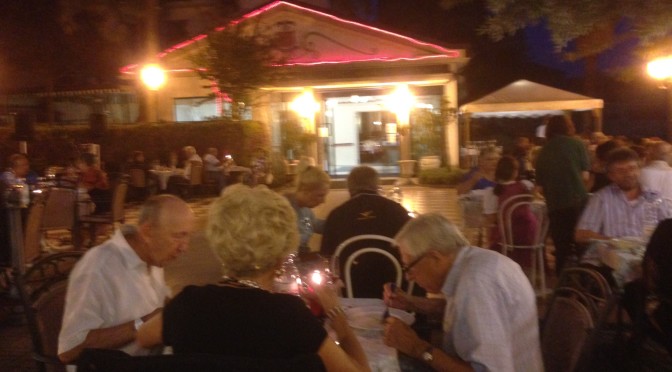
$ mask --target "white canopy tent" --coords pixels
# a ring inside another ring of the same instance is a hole
[[[470,141],[470,122],[472,118],[489,117],[538,117],[552,115],[566,115],[573,111],[591,111],[594,119],[594,131],[601,131],[602,110],[605,102],[601,99],[596,99],[544,85],[526,80],[519,80],[477,100],[460,106],[459,111],[464,119],[465,128],[464,137],[465,141]]]

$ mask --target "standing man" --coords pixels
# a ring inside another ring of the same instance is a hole
[[[74,268],[69,279],[62,329],[59,336],[59,358],[67,364],[76,360],[85,348],[100,348],[119,349],[132,355],[148,354],[148,350],[141,348],[134,342],[137,330],[143,323],[160,311],[171,292],[164,282],[163,266],[187,250],[190,236],[194,227],[194,216],[189,206],[177,197],[166,195],[149,198],[141,208],[137,226],[126,225],[117,230],[111,239],[87,252]]]
[[[367,166],[358,166],[351,171],[347,179],[348,190],[351,198],[347,201],[330,212],[325,223],[320,252],[322,256],[329,257],[333,255],[338,245],[349,238],[357,235],[368,234],[382,235],[392,238],[410,218],[407,210],[398,203],[378,194],[380,179],[376,170]],[[381,296],[380,285],[374,278],[394,278],[394,272],[388,273],[386,269],[388,265],[380,265],[380,261],[376,260],[372,257],[363,256],[358,260],[356,270],[353,269],[353,281],[357,282],[355,293],[357,297],[366,297],[373,298]],[[341,256],[343,264],[348,254],[360,247],[352,246],[350,252],[343,252]],[[394,249],[389,252],[398,257],[398,251]]]
[[[310,253],[309,241],[314,233],[322,233],[324,228],[324,220],[316,218],[312,209],[325,202],[330,186],[330,179],[328,174],[322,170],[314,166],[309,166],[298,175],[296,192],[284,194],[296,212],[297,218],[297,223],[300,234],[299,254]]]
[[[518,264],[497,252],[471,246],[454,224],[440,214],[426,214],[409,221],[395,237],[400,250],[406,276],[431,293],[441,293],[446,297],[442,324],[443,330],[443,343],[439,349],[421,338],[407,325],[393,316],[386,319],[384,342],[411,357],[421,360],[435,370],[444,371],[489,371],[508,372],[543,371],[535,294],[528,279]],[[386,287],[385,300],[391,306],[395,306],[395,302],[391,300]]]
[[[536,161],[536,180],[539,192],[544,195],[547,205],[550,225],[549,230],[555,246],[556,272],[559,276],[569,256],[573,254],[578,255],[573,238],[576,225],[588,197],[586,186],[588,181],[590,168],[588,152],[584,144],[578,139],[574,137],[575,131],[574,125],[569,119],[562,116],[552,116],[547,125],[546,136],[548,141],[541,150]]]

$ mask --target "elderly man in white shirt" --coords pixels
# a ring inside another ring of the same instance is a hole
[[[187,250],[190,236],[194,228],[194,216],[189,206],[177,197],[169,195],[162,195],[148,199],[141,209],[137,226],[124,226],[109,240],[87,252],[74,268],[69,279],[62,327],[58,342],[59,358],[66,364],[76,360],[85,348],[119,349],[133,355],[147,354],[149,350],[140,348],[135,342],[136,332],[143,323],[160,311],[170,292],[164,281],[163,266]]]
[[[643,187],[659,193],[663,198],[672,199],[672,168],[669,163],[672,159],[672,145],[666,142],[662,141],[656,143],[651,147],[650,154],[651,162],[641,169],[640,180]]]
[[[400,250],[405,272],[408,280],[413,280],[428,292],[445,296],[443,319],[444,340],[440,349],[419,337],[408,325],[393,317],[386,318],[384,342],[414,358],[420,359],[433,369],[443,371],[466,371],[531,372],[544,371],[540,346],[536,300],[531,284],[518,264],[507,257],[496,252],[471,246],[454,224],[440,214],[425,214],[409,221],[395,237]],[[385,292],[386,303],[396,308],[398,292],[390,293],[390,288],[386,285]],[[442,300],[434,300],[435,305]]]

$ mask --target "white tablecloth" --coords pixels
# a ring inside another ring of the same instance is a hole
[[[149,171],[157,177],[159,182],[159,186],[161,190],[166,190],[167,188],[168,179],[173,175],[183,175],[183,169],[154,169]]]
[[[370,367],[372,371],[388,372],[394,372],[401,371],[399,364],[396,350],[385,345],[382,338],[382,333],[378,334],[368,332],[367,334],[361,333],[355,330],[356,335],[366,354]],[[360,307],[379,306],[384,306],[384,301],[380,299],[352,298],[354,299],[344,298],[340,300],[344,309]]]
[[[639,246],[632,249],[625,249],[616,247],[608,241],[593,241],[590,245],[583,257],[582,262],[598,265],[603,264],[613,269],[613,276],[620,288],[626,283],[641,277],[642,273],[641,265],[645,249],[644,245]]]

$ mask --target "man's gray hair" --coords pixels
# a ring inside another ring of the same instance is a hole
[[[443,253],[450,254],[456,252],[461,248],[470,245],[468,241],[460,231],[457,226],[445,217],[437,213],[428,213],[417,217],[407,222],[394,238],[397,243],[404,243],[408,250],[409,255],[416,257],[428,251],[433,249]]]
[[[140,209],[138,219],[138,225],[149,223],[155,225],[159,224],[161,222],[162,212],[167,206],[176,203],[184,203],[181,199],[173,195],[164,194],[150,197],[143,204]]]

